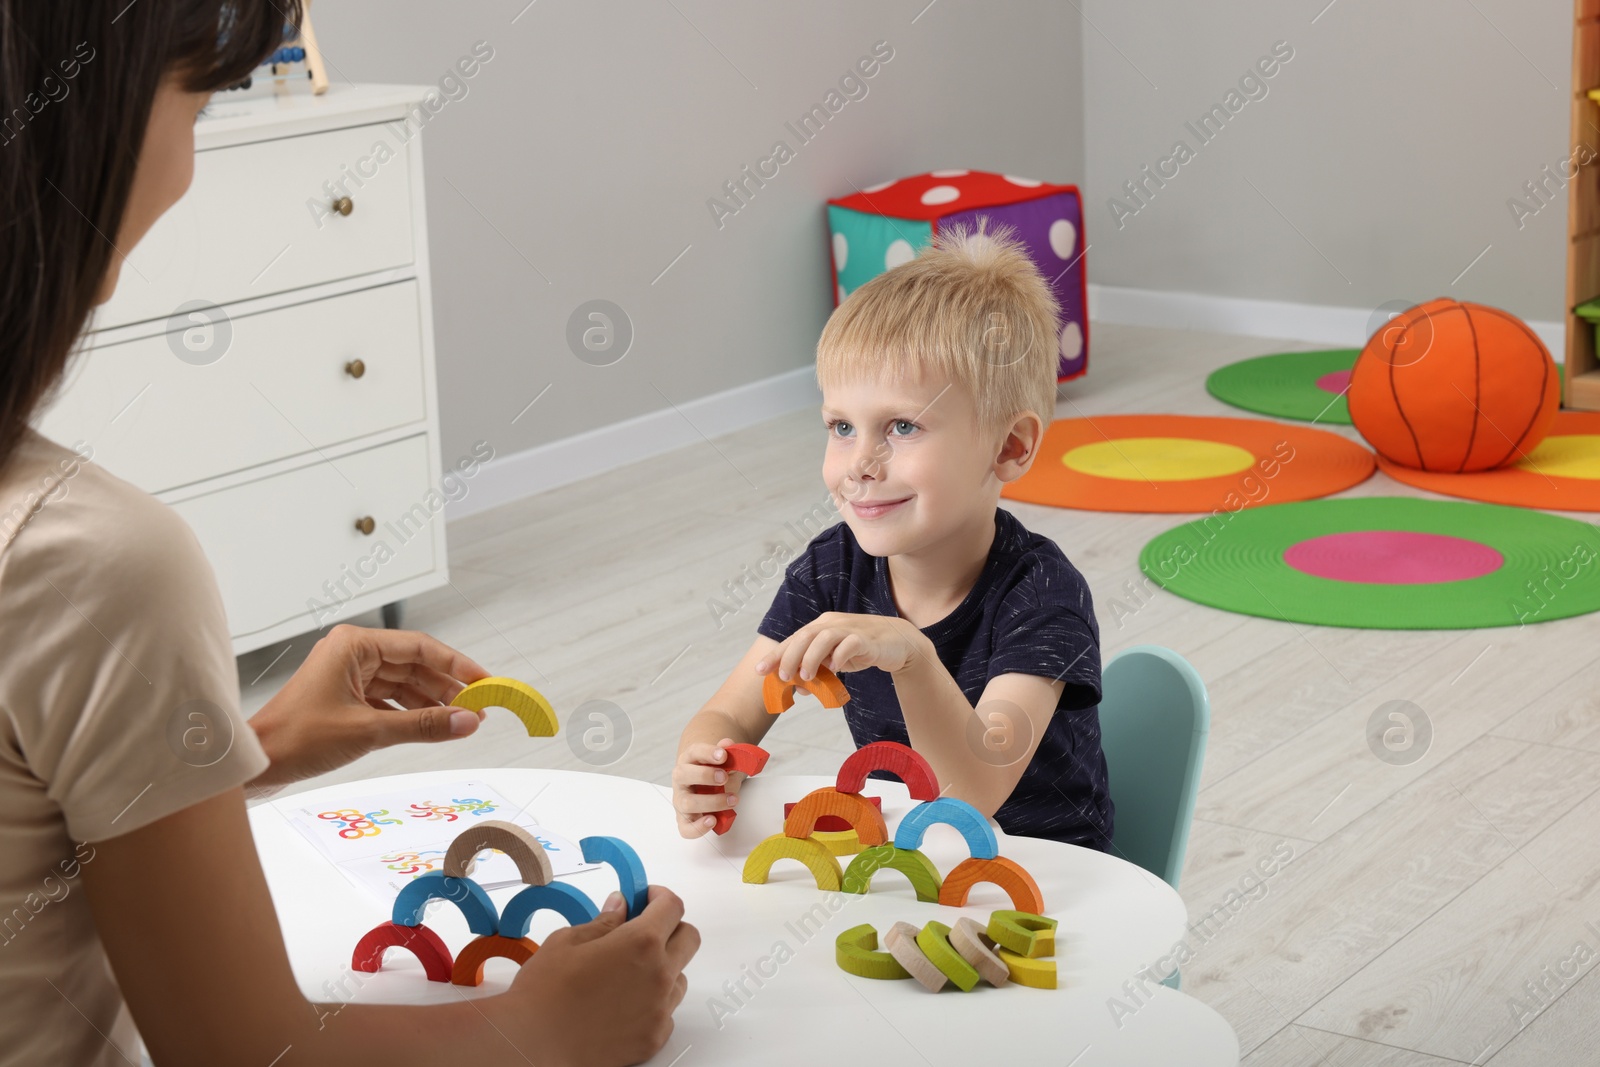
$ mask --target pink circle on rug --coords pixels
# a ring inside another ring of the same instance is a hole
[[[1419,584],[1456,581],[1480,577],[1496,571],[1505,563],[1502,554],[1486,544],[1453,536],[1408,531],[1374,530],[1323,535],[1298,542],[1284,551],[1284,561],[1290,566],[1309,575],[1340,581],[1383,584]]]
[[[1333,394],[1342,394],[1348,389],[1351,375],[1351,370],[1341,370],[1328,373],[1318,378],[1315,383],[1317,388]]]

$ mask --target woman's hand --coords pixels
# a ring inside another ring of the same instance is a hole
[[[430,636],[421,632],[363,628],[341,623],[317,642],[305,661],[280,691],[248,720],[272,763],[251,785],[256,788],[279,785],[330,771],[376,749],[405,742],[437,742],[468,736],[476,730],[483,713],[448,706],[468,683],[491,676],[482,666]]]
[[[501,1014],[498,1027],[527,1047],[534,1062],[552,1067],[581,1064],[599,1067],[640,1063],[651,1058],[665,1045],[673,1030],[673,1013],[687,992],[687,981],[682,972],[701,944],[698,929],[681,921],[685,910],[680,897],[663,887],[651,885],[646,909],[627,922],[622,897],[614,892],[597,919],[574,927],[560,927],[542,942],[538,952],[520,968],[507,994],[496,998],[491,1014]]]
[[[881,615],[827,612],[798,630],[755,665],[758,674],[769,674],[775,669],[783,681],[814,678],[820,666],[826,666],[837,674],[873,667],[892,673],[900,672],[919,659],[933,655],[926,636],[906,619]]]

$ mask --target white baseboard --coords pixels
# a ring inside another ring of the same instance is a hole
[[[494,458],[480,469],[467,495],[447,505],[446,520],[453,520],[649,458],[821,403],[813,366],[807,365],[778,375],[585,432],[519,452]]]
[[[1198,330],[1354,348],[1364,345],[1373,308],[1294,303],[1090,284],[1089,288],[1089,315],[1092,322]],[[1564,360],[1565,323],[1542,320],[1525,320],[1559,363]]]

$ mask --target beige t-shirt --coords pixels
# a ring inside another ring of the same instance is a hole
[[[90,461],[91,449],[69,450],[29,429],[0,473],[0,1010],[0,1064],[124,1064],[124,1052],[137,1062],[137,1036],[95,929],[79,874],[95,857],[94,843],[127,833],[254,778],[269,761],[240,711],[237,675],[225,612],[211,567],[192,531],[172,509]]]

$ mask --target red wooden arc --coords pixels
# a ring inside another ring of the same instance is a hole
[[[453,964],[450,951],[444,941],[426,925],[405,926],[391,922],[385,922],[375,927],[361,938],[352,954],[352,970],[373,973],[379,972],[385,951],[392,947],[406,948],[421,962],[429,981],[450,982]]]
[[[475,986],[482,985],[485,962],[491,958],[509,958],[520,965],[527,962],[540,947],[530,938],[509,938],[497,935],[485,935],[476,938],[465,946],[455,961],[450,977],[452,984]]]
[[[1042,915],[1044,911],[1041,891],[1032,876],[1013,860],[1002,856],[992,859],[969,858],[952,869],[941,884],[938,903],[945,906],[965,907],[972,886],[980,882],[991,882],[1007,892],[1016,910]]]
[[[887,841],[887,827],[881,811],[858,794],[842,793],[830,787],[822,787],[807,794],[786,816],[783,835],[793,838],[807,838],[814,832],[821,817],[828,815],[839,817],[857,832],[860,843],[865,847],[880,845]]]
[[[835,788],[841,793],[860,793],[871,771],[882,770],[894,774],[906,785],[912,799],[918,801],[931,801],[938,798],[940,790],[935,774],[926,760],[907,745],[890,741],[872,742],[856,750],[841,764]]]
[[[756,745],[747,743],[735,743],[723,747],[727,758],[721,767],[727,771],[741,773],[748,777],[758,775],[769,759],[770,753]],[[712,813],[714,818],[713,832],[718,835],[727,834],[733,823],[737,813],[731,809],[723,809]],[[725,786],[701,785],[690,785],[691,792],[699,794],[721,794],[726,792]]]

